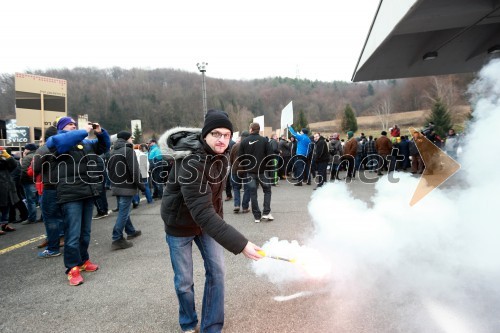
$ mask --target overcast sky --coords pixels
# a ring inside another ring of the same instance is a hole
[[[188,0],[176,1],[120,1],[90,0],[82,2],[54,0],[48,1],[29,0],[25,1],[2,1],[0,5],[0,73],[11,73],[37,69],[87,67],[107,68],[117,66],[124,68],[172,68],[198,73],[196,62],[208,62],[207,77],[234,79],[251,79],[277,76],[327,81],[338,80],[350,80],[380,0],[349,0],[319,1],[277,0],[231,1],[227,0],[203,1]]]

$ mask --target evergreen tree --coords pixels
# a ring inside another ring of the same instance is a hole
[[[127,118],[123,111],[119,106],[114,97],[111,101],[109,108],[109,114],[112,116],[103,120],[106,125],[106,129],[112,133],[116,133],[129,126],[125,126],[125,120]]]
[[[133,139],[134,144],[140,144],[142,141],[142,131],[140,130],[138,125],[136,123],[135,129],[134,127],[133,133],[134,141]]]
[[[449,129],[453,127],[451,116],[447,108],[442,101],[438,99],[432,107],[430,116],[425,121],[434,123],[434,130],[441,138],[445,137]]]
[[[294,123],[293,128],[297,131],[303,130],[301,129],[303,128],[308,128],[308,121],[303,110],[301,109],[299,112],[298,120]]]
[[[367,88],[368,94],[369,96],[373,96],[375,93],[373,86],[371,83],[369,83]]]
[[[344,110],[344,112],[341,119],[341,128],[343,132],[351,131],[356,132],[358,129],[357,120],[355,115],[350,105],[348,104],[347,104]]]

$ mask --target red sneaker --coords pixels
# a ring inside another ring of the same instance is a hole
[[[75,266],[69,271],[68,276],[69,284],[73,286],[77,286],[83,283],[83,279],[80,273],[80,270],[78,266]]]
[[[87,260],[84,264],[80,266],[80,271],[94,272],[95,271],[99,269],[99,267],[98,265],[93,263],[89,260]]]

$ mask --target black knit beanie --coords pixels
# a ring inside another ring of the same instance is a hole
[[[224,128],[229,129],[233,134],[233,126],[226,112],[218,110],[209,110],[205,116],[204,125],[202,129],[202,137],[205,138],[213,129],[218,128]]]
[[[125,131],[121,131],[117,134],[117,138],[122,139],[126,141],[132,136],[130,132]]]
[[[57,128],[55,126],[51,126],[45,129],[45,133],[44,137],[45,141],[52,136],[56,134],[57,134]]]

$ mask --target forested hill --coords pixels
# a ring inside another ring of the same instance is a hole
[[[339,81],[325,82],[277,77],[244,81],[216,79],[207,75],[206,82],[208,108],[224,109],[230,116],[235,126],[235,130],[246,130],[253,117],[264,115],[266,126],[279,127],[281,111],[289,102],[293,101],[295,118],[301,109],[309,122],[335,120],[348,103],[358,116],[374,114],[376,108],[389,102],[392,112],[402,112],[430,108],[433,101],[438,97],[450,104],[467,104],[465,93],[467,85],[475,77],[471,74],[356,83]],[[99,122],[112,132],[130,128],[130,119],[141,119],[144,132],[162,133],[165,129],[176,126],[200,126],[202,122],[202,78],[200,74],[170,69],[135,69],[127,70],[115,67],[110,69],[82,68],[39,71],[31,71],[26,73],[64,79],[68,81],[68,114],[75,117],[80,114],[89,114],[89,120]],[[2,74],[0,85],[0,119],[15,118],[14,74]]]

